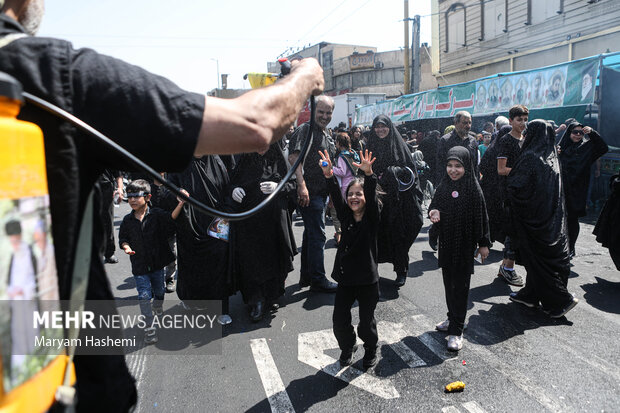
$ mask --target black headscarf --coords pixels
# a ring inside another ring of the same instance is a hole
[[[401,135],[390,120],[386,115],[379,115],[373,121],[366,149],[373,152],[373,154],[377,159],[373,165],[373,170],[378,176],[385,172],[387,168],[391,166],[408,167],[415,172],[415,165],[410,151],[404,142]],[[379,122],[385,124],[390,130],[389,134],[384,138],[379,138],[374,129]]]
[[[590,179],[590,169],[592,165],[597,159],[608,151],[608,147],[595,130],[591,130],[588,140],[585,136],[578,142],[574,142],[570,137],[573,129],[583,125],[577,122],[572,122],[567,128],[559,144],[561,150],[559,156],[562,167],[562,176],[565,189],[566,204],[567,210],[576,212],[581,216],[585,215],[585,210],[587,195]]]
[[[453,181],[448,174],[444,175],[429,207],[429,211],[435,209],[440,210],[439,235],[439,267],[457,267],[468,263],[471,271],[473,272],[473,259],[476,245],[489,246],[488,221],[484,197],[478,182],[474,175],[469,150],[461,146],[456,146],[448,150],[447,161],[456,160],[464,166],[466,174],[457,181]]]

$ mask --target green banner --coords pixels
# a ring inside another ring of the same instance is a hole
[[[402,122],[421,119],[452,117],[458,111],[465,110],[474,115],[485,115],[508,111],[510,107],[516,104],[522,104],[531,109],[542,109],[593,104],[594,100],[594,91],[599,68],[599,56],[529,71],[496,75],[491,77],[460,84],[440,88],[356,108],[356,124],[371,124],[374,117],[380,114],[389,115],[393,122]]]

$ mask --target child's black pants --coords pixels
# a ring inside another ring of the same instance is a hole
[[[358,325],[357,333],[364,342],[364,347],[372,351],[376,350],[378,339],[376,324],[374,313],[379,297],[379,289],[378,282],[370,285],[350,286],[345,286],[339,284],[336,292],[333,316],[333,330],[341,351],[351,350],[356,341],[356,335],[352,324],[351,307],[357,299],[359,306],[359,315],[360,321]]]
[[[465,321],[468,302],[468,295],[470,286],[471,272],[469,265],[461,265],[459,266],[442,267],[442,272],[444,284],[446,300],[448,311],[449,328],[448,335],[461,335],[463,331]]]

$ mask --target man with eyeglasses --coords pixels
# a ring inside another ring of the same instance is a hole
[[[609,151],[608,146],[596,131],[575,121],[568,126],[564,135],[559,144],[559,158],[561,163],[562,183],[564,188],[570,253],[571,258],[575,256],[575,246],[579,231],[579,217],[586,216],[586,202],[590,179],[591,166],[603,155]],[[600,168],[594,173],[600,176]]]

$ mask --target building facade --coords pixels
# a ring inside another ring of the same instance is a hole
[[[432,53],[432,73],[441,85],[454,84],[505,72],[524,70],[570,61],[607,52],[620,51],[620,1],[613,0],[432,0],[432,39],[434,47]]]

